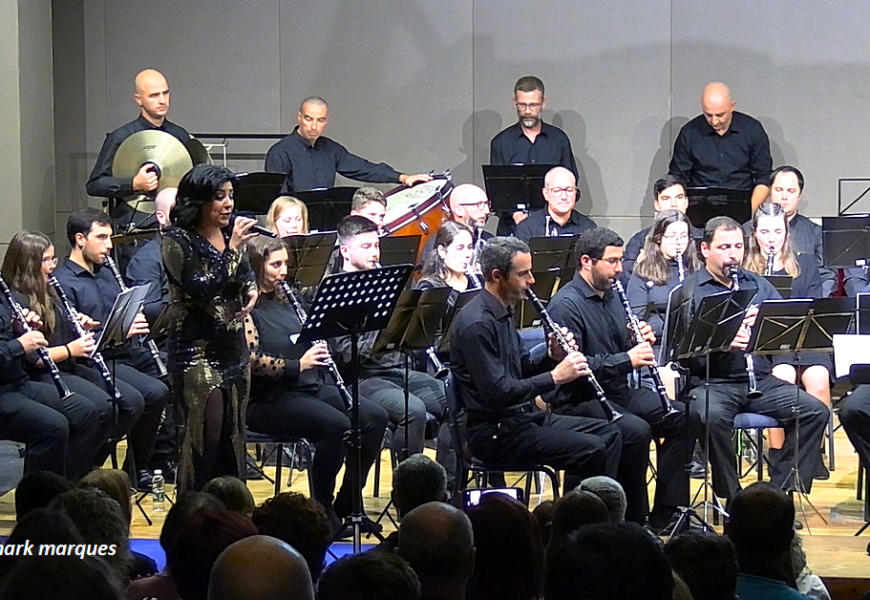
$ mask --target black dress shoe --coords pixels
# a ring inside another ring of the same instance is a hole
[[[137,480],[136,489],[141,492],[146,492],[151,491],[152,487],[153,479],[152,475],[150,471],[146,469],[142,469],[137,472]]]
[[[813,479],[819,481],[826,481],[830,479],[830,473],[820,453],[819,455],[818,460],[815,466],[813,475]]]
[[[370,534],[379,536],[383,530],[383,526],[373,521],[368,516],[363,516],[360,525],[361,534]],[[335,537],[337,539],[343,539],[353,537],[353,527],[349,516],[344,521],[342,527],[339,532]]]

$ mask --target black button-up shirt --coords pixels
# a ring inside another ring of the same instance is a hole
[[[623,263],[624,274],[626,278],[632,274],[635,263],[645,243],[645,239],[650,232],[651,226],[641,230],[632,236],[625,247]],[[694,242],[699,246],[703,238],[704,233],[703,229],[690,225],[690,233]]]
[[[669,169],[669,174],[681,177],[691,187],[715,187],[742,190],[751,190],[757,185],[768,185],[772,164],[768,137],[761,123],[752,117],[735,111],[729,129],[724,135],[719,135],[709,124],[703,114],[689,121],[681,130],[675,142],[673,155]]]
[[[503,130],[492,139],[491,144],[490,165],[528,165],[535,164],[563,166],[572,172],[576,179],[579,175],[569,139],[562,129],[547,123],[542,123],[541,131],[532,142],[523,132],[519,122]]]
[[[143,311],[149,323],[153,325],[156,320],[169,302],[169,296],[168,281],[162,259],[162,234],[158,234],[156,238],[151,240],[139,249],[129,262],[126,271],[126,278],[131,286],[136,286],[150,284],[143,306]]]
[[[98,333],[106,323],[120,289],[109,268],[95,265],[93,274],[67,257],[56,270],[54,274],[75,310],[88,316],[100,323],[94,331]]]
[[[351,153],[342,145],[326,137],[319,137],[313,146],[299,134],[297,126],[292,132],[270,148],[265,159],[265,170],[268,172],[286,174],[286,179],[281,193],[334,187],[336,173],[355,180],[373,183],[398,183],[400,173],[385,163],[373,163]]]
[[[24,366],[25,351],[12,328],[12,315],[5,301],[1,301],[0,306],[0,393],[19,389],[27,378]]]
[[[113,198],[120,198],[132,195],[134,191],[132,185],[133,178],[122,178],[114,177],[112,173],[112,165],[119,146],[129,137],[135,133],[146,130],[155,130],[162,131],[171,135],[183,143],[190,141],[190,134],[183,128],[167,120],[158,128],[141,115],[139,117],[108,134],[103,144],[86,186],[87,193],[91,196]]]
[[[714,352],[709,355],[711,381],[747,381],[746,364],[743,351],[738,349],[732,349],[726,352]],[[686,277],[683,285],[684,292],[692,295],[691,309],[693,317],[701,301],[705,297],[732,289],[714,279],[705,267]],[[780,295],[770,283],[761,276],[741,269],[739,277],[740,289],[756,289],[756,295],[752,301],[752,305],[759,305],[762,301],[770,299],[781,299]],[[703,379],[706,375],[706,359],[699,358],[687,361],[692,377]],[[770,362],[766,356],[753,355],[754,369],[757,376],[770,374]],[[698,383],[696,378],[692,383]]]
[[[578,235],[585,231],[597,227],[596,222],[574,210],[565,225],[559,225],[552,217],[548,219],[549,213],[547,207],[533,212],[516,227],[516,237],[527,242],[534,237],[546,237],[548,226],[551,235]]]
[[[451,325],[450,361],[460,397],[471,416],[490,419],[506,416],[517,406],[529,406],[534,397],[556,389],[550,371],[556,364],[544,353],[540,361],[533,361],[523,347],[513,320],[512,310],[504,307],[496,297],[485,289],[459,311]]]
[[[573,280],[557,292],[548,304],[548,311],[556,323],[569,329],[573,334],[579,349],[587,358],[590,368],[604,389],[609,392],[617,392],[627,388],[626,377],[633,369],[627,352],[634,346],[630,341],[626,314],[619,298],[612,290],[608,290],[602,297],[576,272]],[[595,397],[590,385],[584,380],[574,385],[589,386],[587,397]]]

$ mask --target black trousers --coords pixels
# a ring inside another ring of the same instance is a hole
[[[839,414],[839,419],[850,441],[858,454],[862,465],[866,468],[870,468],[870,385],[860,385],[844,400],[840,403]]]
[[[117,405],[118,415],[116,435],[127,434],[129,447],[132,451],[138,469],[145,468],[150,461],[164,409],[169,401],[169,389],[165,383],[148,373],[154,370],[153,362],[149,353],[142,347],[124,347],[118,351],[105,353],[107,365],[114,377],[116,385],[122,396]],[[89,368],[77,373],[100,387],[103,383],[96,369]]]
[[[478,459],[495,464],[517,462],[543,464],[565,472],[564,490],[572,490],[585,478],[597,475],[607,475],[616,479],[622,451],[622,436],[619,428],[600,419],[557,415],[547,412],[532,412],[511,417],[496,422],[476,423],[473,416],[469,414],[468,441],[470,450]]]
[[[782,422],[786,435],[785,444],[778,460],[772,462],[771,484],[784,488],[790,484],[790,470],[794,463],[796,422],[799,424],[799,445],[797,449],[798,465],[802,483],[807,492],[812,488],[814,469],[818,460],[818,451],[829,417],[829,409],[822,403],[797,387],[771,376],[763,376],[758,379],[758,387],[763,395],[757,399],[748,399],[748,382],[714,383],[709,385],[709,412],[706,404],[705,385],[695,387],[688,392],[692,402],[692,409],[699,413],[703,427],[709,420],[710,434],[708,454],[712,470],[714,494],[722,498],[729,499],[741,488],[738,477],[732,427],[735,415],[742,412],[751,412],[770,416]]]
[[[333,501],[336,478],[346,455],[344,437],[351,427],[350,415],[345,408],[337,387],[324,385],[315,393],[283,389],[251,397],[246,414],[248,428],[253,431],[270,434],[296,435],[305,437],[315,444],[316,450],[311,472],[315,499],[328,509],[333,506],[339,517],[351,515],[353,493],[361,495],[362,487],[354,490],[352,486],[352,463],[346,470],[340,491]],[[388,419],[386,410],[365,398],[360,397],[361,467],[360,478],[361,486],[365,485],[370,468],[379,455]]]
[[[63,400],[54,385],[26,380],[18,388],[0,393],[0,437],[26,444],[24,473],[39,470],[48,470],[75,480],[84,474],[75,470],[85,468],[81,457],[86,456],[92,451],[99,422],[99,411],[90,401],[75,393]]]

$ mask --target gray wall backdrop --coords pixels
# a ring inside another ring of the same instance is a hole
[[[514,0],[366,0],[248,0],[241,2],[193,0],[58,0],[54,1],[55,147],[59,227],[70,210],[89,203],[83,186],[105,133],[137,115],[131,96],[134,73],[151,66],[166,73],[172,89],[171,118],[193,132],[274,133],[291,131],[300,98],[320,94],[330,103],[329,135],[368,159],[385,161],[405,172],[451,169],[457,181],[481,181],[480,164],[487,164],[491,136],[516,120],[510,97],[515,79],[524,74],[538,74],[548,86],[546,119],[564,128],[570,136],[582,175],[581,211],[629,236],[651,213],[651,182],[666,172],[673,140],[680,126],[699,112],[700,89],[711,79],[730,84],[739,108],[761,120],[771,138],[774,163],[800,166],[808,181],[803,211],[812,216],[836,214],[838,177],[870,176],[870,120],[866,117],[870,87],[870,39],[866,28],[870,7],[860,2],[734,0],[728,3],[691,0],[647,0],[640,2],[553,0],[535,3]],[[230,166],[245,170],[259,166],[243,155],[265,152],[269,144],[232,144]]]

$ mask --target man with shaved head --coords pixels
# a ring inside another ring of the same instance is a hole
[[[208,600],[273,600],[279,598],[283,600],[314,600],[313,586],[306,561],[298,552],[289,545],[273,537],[258,535],[240,540],[227,547],[220,555],[212,568],[209,583]]]
[[[475,240],[479,238],[485,242],[494,237],[492,233],[483,229],[486,224],[490,214],[491,205],[486,193],[483,189],[473,183],[463,183],[453,189],[448,198],[448,204],[450,220],[466,226],[471,230]],[[429,236],[420,257],[420,262],[425,264],[426,260],[434,250],[435,234]]]
[[[688,122],[681,130],[675,142],[669,173],[682,179],[690,188],[701,187],[723,188],[750,192],[752,213],[769,195],[768,184],[772,166],[768,135],[759,121],[743,113],[735,111],[736,104],[727,86],[723,83],[713,82],[704,87],[701,100],[702,114]],[[741,222],[740,215],[729,215]],[[693,223],[698,227],[705,223]]]
[[[146,130],[156,130],[168,133],[183,143],[190,141],[190,134],[183,128],[168,120],[167,116],[170,106],[170,91],[166,78],[159,72],[153,69],[145,69],[135,76],[133,99],[140,108],[140,114],[136,119],[120,127],[107,135],[86,186],[88,195],[113,199],[122,199],[138,193],[149,193],[155,191],[158,185],[158,175],[149,169],[151,165],[144,165],[133,178],[121,178],[113,176],[112,167],[117,150],[123,141],[135,133]],[[112,209],[113,216],[117,218],[130,217],[133,209],[125,204],[116,204]]]
[[[543,195],[547,206],[531,214],[517,226],[516,237],[526,242],[533,237],[553,237],[565,235],[578,235],[585,231],[596,227],[596,223],[591,219],[581,214],[574,209],[580,194],[574,173],[564,167],[559,166],[549,170],[544,179]]]
[[[474,536],[471,521],[465,513],[450,505],[439,502],[429,502],[410,511],[402,520],[398,534],[399,545],[396,552],[410,564],[420,580],[422,600],[464,600],[467,583],[474,571]]]
[[[407,186],[431,180],[430,176],[423,174],[409,175],[400,173],[385,163],[373,163],[351,153],[342,145],[323,135],[328,123],[328,105],[322,97],[311,96],[303,100],[297,113],[297,125],[292,132],[271,147],[266,155],[265,168],[267,172],[285,174],[286,178],[281,193],[334,187],[336,173],[355,180],[372,183],[401,183]]]

